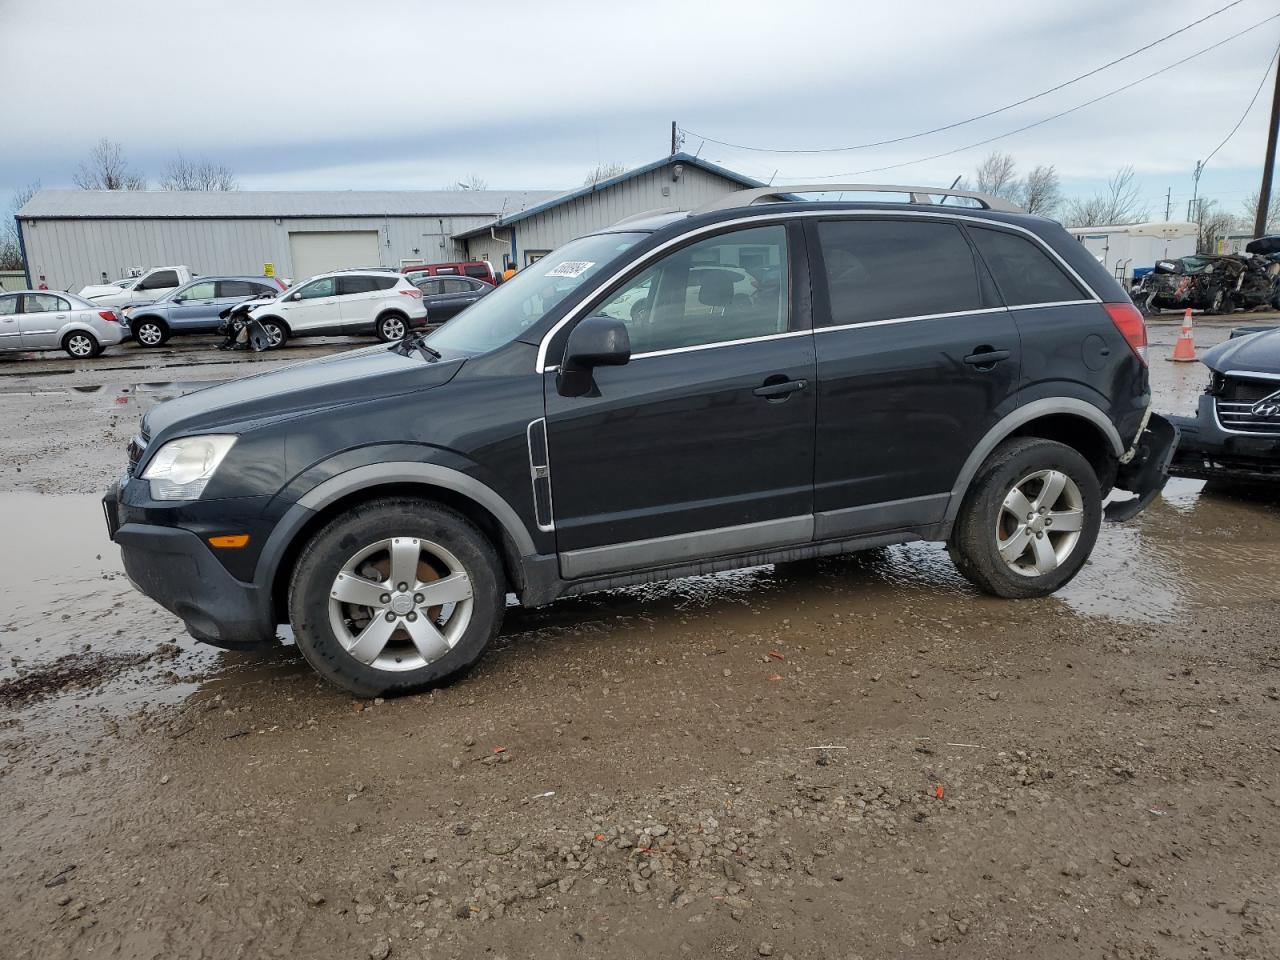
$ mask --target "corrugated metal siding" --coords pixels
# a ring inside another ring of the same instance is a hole
[[[501,271],[505,265],[504,257],[510,254],[510,247],[508,239],[510,231],[505,228],[498,228],[495,232],[499,239],[495,240],[487,233],[472,237],[466,241],[467,251],[467,259],[474,260],[487,260],[494,265],[495,269]]]
[[[516,231],[519,256],[522,265],[527,263],[528,252],[550,251],[581,235],[613,225],[623,218],[655,209],[691,209],[742,188],[738,183],[687,164],[679,181],[673,181],[670,168],[659,169],[589,195],[573,200],[513,225]],[[664,187],[671,188],[665,197],[662,192]]]
[[[0,271],[0,289],[10,291],[26,289],[25,274],[21,271],[6,271]]]
[[[110,281],[124,275],[132,268],[185,263],[199,274],[258,274],[266,261],[274,264],[277,275],[297,279],[290,259],[289,232],[310,231],[379,230],[381,265],[399,266],[402,261],[430,262],[465,258],[465,245],[453,239],[453,235],[489,221],[487,216],[421,217],[306,218],[209,220],[156,219],[140,220],[43,220],[21,224],[33,281],[43,274],[50,288],[73,290],[101,282],[104,272]]]

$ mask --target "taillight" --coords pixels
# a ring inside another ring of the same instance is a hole
[[[421,290],[414,288],[416,289],[400,289],[398,293],[412,298],[421,299],[422,295]]]
[[[98,313],[99,317],[106,321],[115,322],[119,322],[119,317],[112,311],[99,311]]]
[[[1145,365],[1147,361],[1147,329],[1144,317],[1132,303],[1106,303],[1104,306],[1113,323],[1135,354]]]

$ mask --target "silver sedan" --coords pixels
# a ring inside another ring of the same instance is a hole
[[[74,359],[87,359],[98,355],[105,346],[118,344],[129,335],[128,325],[114,308],[95,305],[77,295],[60,291],[23,290],[15,292],[0,292],[0,352],[64,350]]]

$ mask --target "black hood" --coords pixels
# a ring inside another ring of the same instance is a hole
[[[1280,236],[1267,236],[1251,240],[1245,247],[1246,252],[1264,256],[1268,256],[1276,254],[1280,254]]]
[[[1226,373],[1237,371],[1247,371],[1280,374],[1280,328],[1228,340],[1206,351],[1202,359],[1203,363],[1215,372]]]
[[[307,361],[273,371],[201,389],[158,405],[143,417],[143,431],[150,439],[166,433],[193,433],[220,430],[237,431],[246,421],[259,421],[428,389],[448,382],[463,365],[462,359],[427,362],[416,353],[405,356],[383,345],[375,346]]]

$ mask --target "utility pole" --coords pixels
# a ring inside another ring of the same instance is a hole
[[[1280,129],[1280,67],[1277,67],[1275,87],[1270,115],[1266,153],[1264,158],[1263,175],[1259,196],[1259,202],[1255,217],[1254,236],[1259,238],[1265,234],[1270,207],[1272,184],[1276,155],[1278,127]]]
[[[677,152],[678,144],[678,134],[677,121],[673,120],[671,123],[671,134],[670,155],[674,156]]]
[[[1166,222],[1170,221],[1171,213],[1171,187],[1167,188],[1166,209]]]

